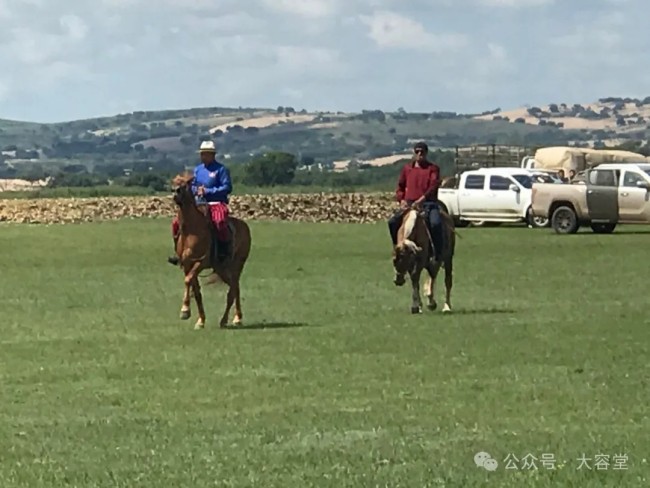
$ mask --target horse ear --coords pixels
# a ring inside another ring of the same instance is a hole
[[[185,186],[191,183],[194,179],[194,175],[191,173],[186,172],[186,173],[176,175],[172,181],[173,186]]]
[[[402,244],[412,252],[419,252],[423,249],[420,247],[414,242],[408,239],[406,239]]]

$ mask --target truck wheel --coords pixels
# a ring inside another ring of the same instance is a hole
[[[526,221],[530,227],[537,228],[544,228],[550,226],[550,219],[542,217],[537,217],[532,215],[532,210],[529,206],[526,217]]]
[[[551,220],[551,225],[557,234],[573,234],[577,232],[579,227],[577,216],[574,210],[567,206],[559,206],[553,213]]]
[[[591,229],[592,229],[594,233],[605,234],[609,234],[613,232],[616,227],[617,223],[592,223],[591,225]]]

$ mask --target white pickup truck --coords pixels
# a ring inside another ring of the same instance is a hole
[[[474,225],[481,225],[488,222],[501,223],[512,223],[523,222],[532,227],[548,227],[549,218],[533,217],[530,210],[532,200],[533,172],[522,168],[506,167],[491,167],[467,171],[461,174],[460,179],[456,188],[439,188],[438,197],[441,206],[456,222],[460,226],[470,223]]]

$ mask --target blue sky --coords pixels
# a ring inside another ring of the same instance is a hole
[[[605,96],[650,96],[650,32],[647,28],[650,6],[648,0],[156,0],[0,0],[0,118],[52,122],[142,110],[207,106],[292,106],[297,109],[354,111],[364,109],[423,111],[447,110],[465,112],[512,108],[526,104],[590,102]]]

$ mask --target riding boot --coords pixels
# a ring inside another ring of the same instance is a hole
[[[393,246],[394,248],[397,244],[397,236],[401,223],[401,219],[404,213],[400,212],[396,212],[388,221],[388,226]]]
[[[217,258],[219,262],[223,262],[229,258],[230,257],[231,247],[231,243],[230,239],[225,241],[219,241],[218,251]]]
[[[173,265],[178,265],[179,263],[179,259],[177,255],[173,255],[173,256],[168,257],[168,263],[172,264]],[[176,249],[178,238],[176,235],[174,238],[173,236],[174,248],[175,249]]]
[[[444,245],[443,238],[444,240],[442,225],[436,225],[432,230],[432,238],[434,247],[435,259],[436,262],[440,262],[442,258],[443,245]]]

